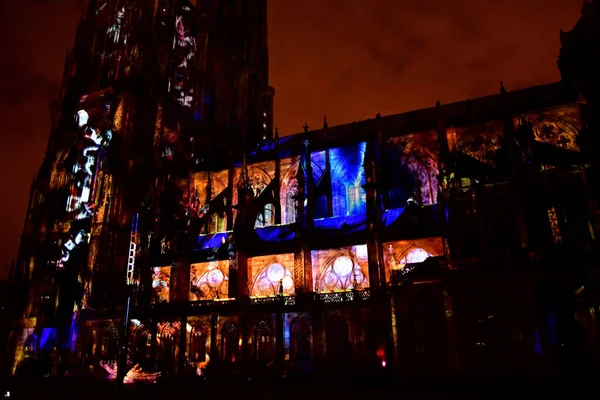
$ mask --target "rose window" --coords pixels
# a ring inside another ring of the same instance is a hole
[[[355,264],[353,260],[347,256],[339,256],[326,269],[321,275],[317,289],[319,291],[325,291],[348,290],[356,288],[358,289],[366,283],[366,279],[359,265]]]
[[[533,128],[534,137],[537,141],[549,144],[568,150],[578,152],[579,148],[576,143],[577,132],[575,128],[570,126],[567,122],[562,122],[551,116],[547,116],[543,119],[550,119],[553,121],[545,121],[537,123]]]
[[[254,296],[274,296],[280,294],[280,286],[283,286],[283,295],[292,295],[294,292],[294,282],[291,273],[282,265],[278,263],[273,263],[263,270],[255,281],[253,293]]]
[[[223,297],[224,298],[228,297],[228,278],[222,270],[218,268],[218,263],[214,262],[209,264],[207,271],[202,274],[196,281],[192,282],[192,293],[195,297],[196,300],[205,300]]]

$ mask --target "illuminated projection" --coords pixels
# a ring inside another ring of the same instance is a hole
[[[220,298],[228,298],[229,278],[229,260],[216,261],[194,264],[190,265],[190,293],[189,297],[191,301],[210,300]]]
[[[577,128],[567,121],[561,118],[551,115],[546,114],[539,116],[533,125],[533,131],[535,140],[544,143],[550,144],[563,149],[578,152],[581,151],[576,143],[578,132]]]
[[[160,372],[148,373],[150,372],[143,372],[141,367],[136,364],[128,371],[124,378],[123,383],[128,384],[139,382],[145,382],[156,383],[156,381],[160,376]],[[108,374],[107,379],[111,380],[115,380],[117,377],[118,367],[117,363],[110,363],[101,361],[100,365]]]
[[[495,165],[496,153],[502,147],[501,138],[493,132],[494,125],[477,129],[467,129],[464,133],[459,129],[457,129],[457,135],[461,135],[460,136],[457,142],[458,149],[465,154],[480,162],[491,165]]]
[[[223,202],[222,206],[226,205],[226,198],[223,194],[227,187],[228,181],[228,170],[214,172],[198,172],[194,174],[190,188],[189,205],[192,210],[197,213],[200,218],[209,213],[210,215],[208,233],[226,232],[227,224],[226,214],[223,206],[219,211],[209,209],[209,204],[220,195]],[[218,204],[213,203],[213,207]]]
[[[273,180],[275,173],[275,164],[272,160],[267,162],[252,164],[247,166],[248,176],[249,183],[256,197],[260,196]],[[257,217],[255,227],[262,227],[274,225],[275,219],[275,214],[273,204],[266,204],[264,210]],[[242,177],[243,167],[236,167],[234,174],[234,187],[238,187]],[[234,190],[232,200],[234,205],[239,203],[237,190]],[[234,217],[236,213],[234,210]]]
[[[439,173],[437,165],[435,134],[421,134],[390,138],[385,150],[385,161],[386,167],[383,171],[383,179],[389,188],[390,208],[401,208],[407,206],[407,200],[412,197],[420,204],[424,205],[437,203],[438,181],[437,177]]]
[[[66,204],[67,220],[71,222],[71,229],[68,237],[63,241],[61,249],[61,256],[57,263],[57,268],[62,269],[69,260],[73,250],[83,243],[88,241],[91,229],[90,223],[94,214],[95,182],[100,161],[112,138],[112,131],[106,122],[110,113],[110,103],[104,103],[99,110],[95,110],[98,115],[94,119],[90,118],[90,114],[84,109],[78,111],[75,117],[78,129],[79,139],[74,149],[70,154],[72,162],[72,179],[70,191]]]
[[[168,303],[170,298],[169,296],[170,292],[170,277],[171,269],[170,265],[165,267],[156,267],[153,269],[152,282],[152,303]]]
[[[297,177],[300,157],[281,159],[281,186],[280,201],[283,224],[291,224],[296,222],[298,202],[295,197],[298,193],[298,182]]]
[[[187,338],[188,359],[191,364],[196,366],[196,375],[200,376],[203,372],[201,371],[209,365],[210,361],[209,353],[211,344],[211,336],[210,338],[211,329],[210,318],[196,317],[189,317],[186,329],[188,333]]]
[[[341,249],[321,250],[311,251],[313,266],[313,279],[315,292],[328,292],[343,291],[355,289],[363,289],[369,287],[368,274],[368,258],[366,245],[360,245]]]
[[[171,375],[177,369],[177,362],[179,355],[179,348],[180,332],[181,326],[180,322],[160,322],[157,327],[157,333],[156,337],[157,343],[157,357],[162,365],[162,371],[167,375]]]
[[[386,267],[386,277],[388,282],[399,277],[404,273],[408,272],[407,266],[424,262],[430,257],[444,256],[443,241],[441,237],[430,238],[405,241],[388,242],[383,244],[384,252],[384,260]]]
[[[248,259],[250,294],[255,297],[266,297],[280,295],[293,295],[295,292],[293,276],[294,258],[294,254],[281,254],[283,255],[254,257]]]
[[[366,191],[361,187],[365,184],[364,167],[364,157],[367,144],[363,142],[343,147],[329,149],[329,165],[327,165],[327,151],[316,152],[311,154],[311,158],[315,188],[316,203],[315,218],[338,217],[366,213]],[[328,214],[328,199],[331,195],[332,215]]]
[[[194,11],[185,4],[175,18],[175,32],[173,40],[173,63],[174,67],[173,75],[169,81],[169,90],[172,94],[172,98],[181,105],[185,107],[189,107],[193,106],[195,80],[194,75],[196,60],[197,49],[195,35],[196,37],[196,29],[195,22],[198,18]]]

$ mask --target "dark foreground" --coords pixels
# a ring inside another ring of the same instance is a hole
[[[162,399],[166,400],[189,399],[276,399],[280,400],[297,399],[372,399],[415,398],[424,399],[468,398],[478,399],[515,397],[524,398],[572,398],[577,394],[596,393],[597,379],[595,374],[570,374],[566,376],[488,376],[420,377],[402,378],[387,376],[376,376],[364,377],[354,376],[318,377],[314,376],[253,380],[239,376],[215,377],[210,380],[189,379],[164,380],[154,384],[132,384],[119,389],[114,383],[99,379],[77,378],[51,378],[34,381],[13,381],[2,383],[2,393],[5,397],[8,391],[11,399],[104,399]]]

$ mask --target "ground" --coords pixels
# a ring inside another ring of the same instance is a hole
[[[459,376],[444,379],[423,377],[419,378],[404,379],[385,377],[371,377],[362,380],[358,377],[320,379],[316,377],[277,379],[249,380],[240,376],[217,377],[205,381],[200,379],[164,381],[154,385],[131,385],[118,390],[113,383],[100,380],[83,380],[79,378],[49,379],[41,381],[11,382],[2,393],[9,391],[11,399],[133,399],[238,399],[242,400],[251,399],[269,400],[274,399],[310,399],[396,399],[400,397],[404,399],[439,399],[454,398],[469,399],[518,397],[553,398],[573,398],[578,393],[590,392],[596,380],[591,374],[580,375],[533,377],[497,376],[493,377]]]

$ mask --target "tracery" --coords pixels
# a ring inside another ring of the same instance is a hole
[[[317,281],[317,291],[324,292],[341,291],[353,289],[360,289],[367,280],[360,266],[348,255],[339,255],[321,271],[321,273]]]
[[[533,132],[536,141],[549,144],[569,151],[579,152],[580,150],[576,142],[577,138],[577,129],[566,121],[558,117],[552,115],[544,114],[537,119],[533,125]]]
[[[277,262],[273,262],[264,268],[256,278],[253,285],[252,294],[254,296],[274,296],[279,294],[288,295],[294,295],[294,282],[292,273],[281,264]]]

